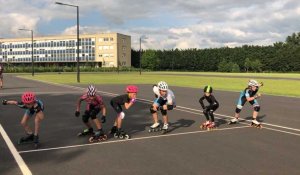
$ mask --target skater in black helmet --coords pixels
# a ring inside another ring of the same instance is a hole
[[[127,94],[120,95],[115,97],[111,99],[110,103],[113,108],[116,112],[117,113],[117,117],[115,120],[114,125],[111,129],[111,131],[110,133],[114,135],[115,138],[125,139],[129,139],[130,137],[126,132],[121,129],[122,125],[122,120],[124,119],[125,115],[124,111],[123,113],[122,105],[124,105],[125,109],[129,109],[136,101],[137,94],[138,90],[138,87],[133,85],[130,85],[126,87],[126,90]]]
[[[199,100],[199,102],[203,110],[203,113],[206,119],[206,123],[205,121],[201,126],[200,125],[201,129],[207,129],[209,130],[216,127],[215,125],[214,114],[212,113],[218,109],[219,105],[218,101],[215,98],[212,94],[213,90],[211,86],[209,85],[204,87],[204,94]],[[205,106],[203,101],[204,101],[205,100],[209,103],[207,104],[209,105]]]
[[[261,128],[261,124],[257,121],[257,117],[260,110],[260,106],[257,100],[261,95],[258,91],[261,86],[263,86],[263,82],[259,83],[255,80],[249,80],[247,88],[245,88],[244,92],[243,90],[240,94],[236,108],[235,113],[234,119],[230,120],[228,124],[234,124],[238,122],[239,121],[240,113],[243,107],[247,101],[253,106],[254,112],[253,110],[252,122],[251,126],[255,126],[256,127]]]
[[[87,92],[80,97],[77,102],[75,116],[78,117],[80,116],[80,106],[82,101],[85,101],[86,102],[86,108],[84,114],[82,115],[82,120],[84,124],[86,125],[87,129],[83,130],[81,133],[78,134],[78,136],[94,135],[89,139],[90,142],[102,141],[107,139],[107,136],[104,134],[101,122],[103,123],[105,123],[106,120],[106,108],[105,105],[101,96],[95,93],[98,91],[96,89],[95,86],[91,85],[88,86]],[[94,123],[95,123],[97,130],[96,132],[93,131],[93,128],[89,120],[90,117]],[[101,122],[98,120],[97,115],[100,111],[102,111]]]

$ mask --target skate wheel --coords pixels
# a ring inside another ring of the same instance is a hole
[[[124,137],[121,133],[119,136],[120,139],[123,139]]]
[[[107,140],[107,135],[103,135],[103,137],[101,137],[99,141],[103,141]]]
[[[125,139],[130,139],[130,137],[127,133],[125,136]]]
[[[94,137],[90,137],[89,140],[90,143],[93,143],[94,141]]]
[[[148,132],[151,133],[152,131],[152,129],[149,129]]]

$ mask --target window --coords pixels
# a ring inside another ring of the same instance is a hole
[[[110,41],[113,41],[113,38],[111,36]]]
[[[105,39],[104,37],[104,42],[110,41],[108,40],[110,39],[106,37]]]

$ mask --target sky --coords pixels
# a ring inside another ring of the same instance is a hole
[[[23,31],[19,31],[20,28],[32,29],[35,36],[59,35],[70,34],[76,34],[76,8],[58,5],[54,2],[60,2],[79,6],[80,16],[80,34],[90,34],[114,32],[130,35],[133,49],[139,49],[139,38],[142,37],[142,49],[158,49],[162,50],[173,49],[204,48],[237,47],[244,45],[271,45],[276,42],[284,42],[286,37],[294,33],[298,33],[300,29],[300,0],[0,0],[0,38],[31,37],[30,32]]]

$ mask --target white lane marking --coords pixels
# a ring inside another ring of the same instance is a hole
[[[35,94],[73,94],[77,93],[76,94],[78,93],[79,94],[83,92],[79,92],[78,90],[78,92],[62,91],[49,91],[41,92],[35,91]],[[24,91],[20,92],[14,92],[0,93],[0,95],[4,96],[11,95],[19,95],[24,93]]]
[[[27,78],[23,78],[29,80],[41,82],[46,84],[50,84],[64,87],[68,87],[68,88],[84,90],[85,88],[78,87],[69,85],[60,84],[58,83],[48,82],[40,80],[35,80]],[[263,122],[263,125],[265,125],[280,128],[288,130],[291,130],[300,132],[300,129],[299,129],[288,127],[277,125],[272,124]],[[178,106],[174,109],[177,110],[180,108],[184,109],[198,112],[198,114],[200,114],[204,111],[200,110],[194,109],[182,106]],[[115,96],[120,94],[110,93],[111,92],[97,91],[108,96]],[[234,118],[234,117],[226,115],[215,113],[214,113],[215,115],[223,117],[230,119]],[[145,99],[138,98],[138,101],[150,103],[154,102],[153,101]],[[251,122],[251,120],[242,119],[242,121]],[[289,132],[283,132],[286,133],[291,133]],[[20,77],[18,78],[22,78],[24,77]],[[264,129],[268,129],[270,128],[266,128]],[[186,110],[185,112],[187,112]]]
[[[32,175],[31,171],[30,170],[18,152],[10,139],[4,129],[0,123],[0,132],[7,145],[16,161],[19,167],[24,175]]]
[[[108,144],[122,142],[128,142],[138,140],[142,140],[156,138],[167,137],[183,135],[201,133],[210,132],[214,132],[228,130],[238,129],[245,128],[249,128],[249,126],[242,126],[238,127],[234,127],[228,128],[216,129],[213,131],[209,131],[205,130],[188,132],[184,132],[171,134],[159,135],[143,137],[132,138],[127,140],[126,139],[122,140],[107,141],[95,143],[88,144],[84,144],[68,146],[58,147],[43,149],[29,150],[25,151],[21,151],[19,152],[20,154],[25,153],[38,152],[54,150],[65,149],[70,148],[74,148],[88,146],[104,144]]]

